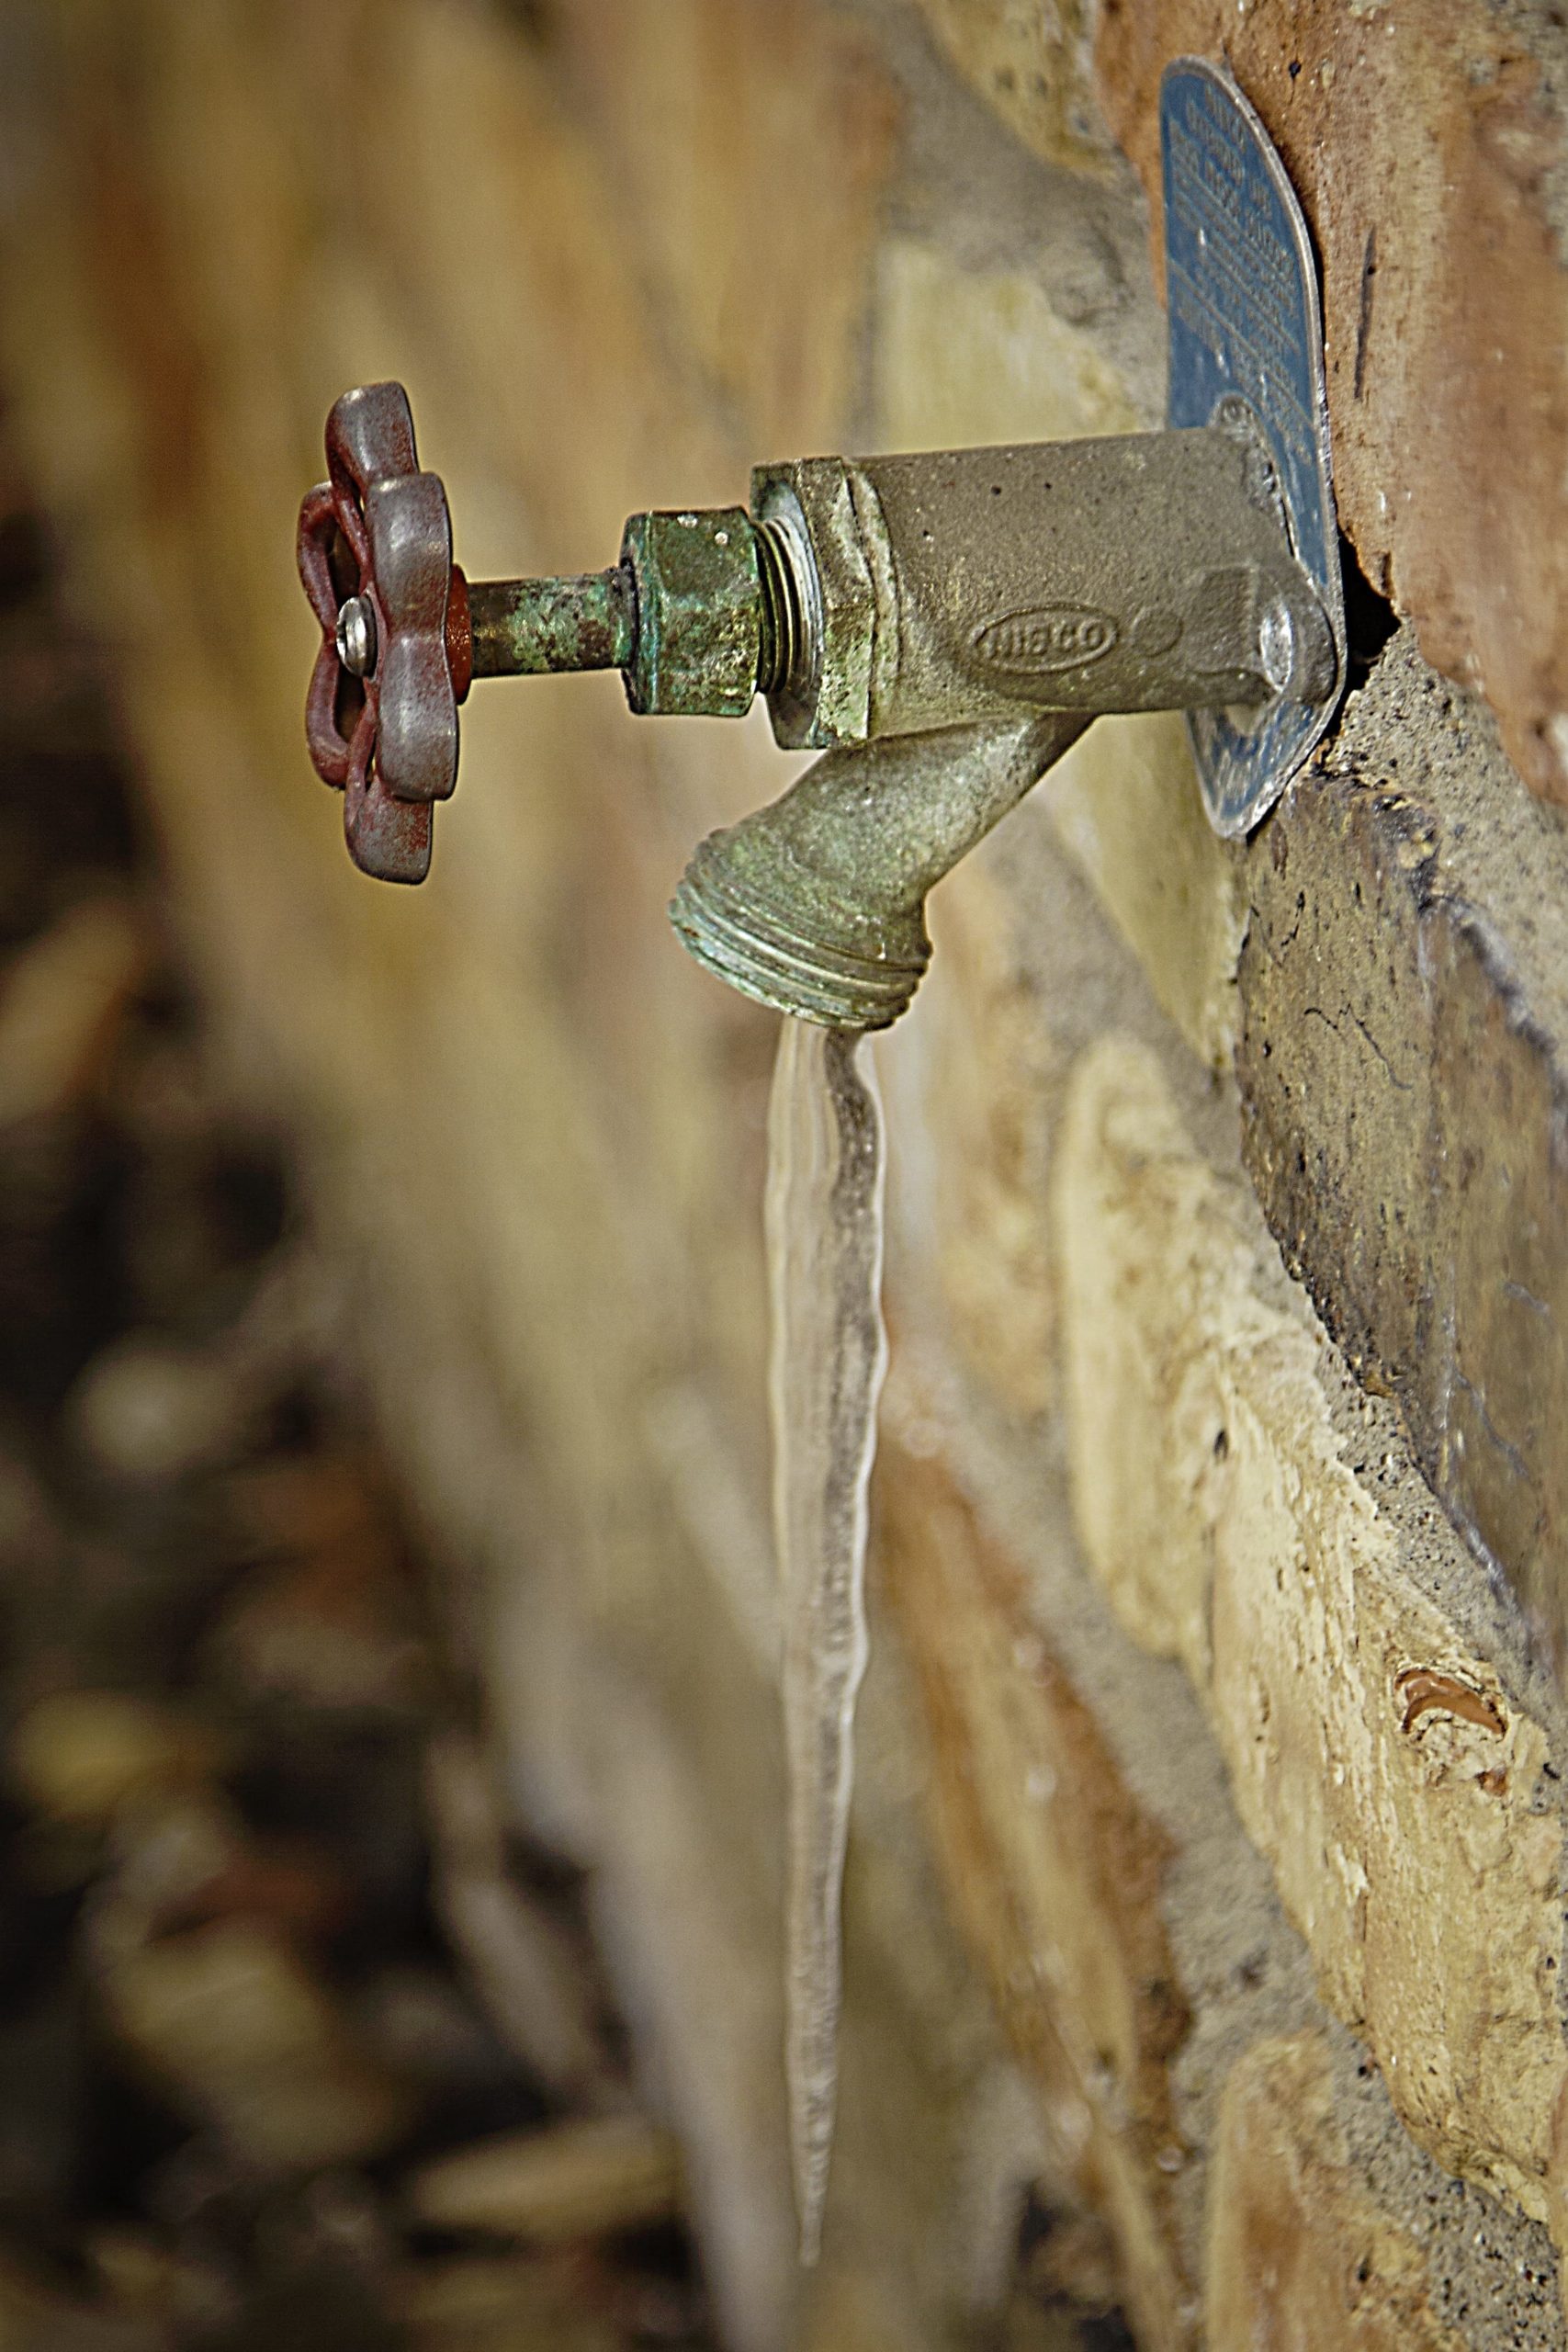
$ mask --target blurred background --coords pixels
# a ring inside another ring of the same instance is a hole
[[[1270,978],[1243,943],[1349,897],[1345,841],[1287,808],[1254,853],[1209,833],[1177,721],[1104,722],[937,896],[933,975],[879,1057],[892,1140],[886,1396],[851,1869],[840,2121],[821,2267],[796,2267],[782,2086],[782,1755],[768,1498],[761,1185],[774,1023],[686,961],[662,911],[693,844],[790,780],[765,721],[634,721],[615,674],[479,685],[425,887],[396,891],[355,874],[302,735],[316,629],[295,576],[294,522],[344,388],[402,380],[471,579],[607,565],[632,511],[743,502],[752,464],[809,454],[1133,431],[1162,418],[1164,340],[1146,206],[1158,66],[1171,46],[1229,53],[1292,153],[1325,247],[1362,712],[1349,776],[1416,778],[1415,709],[1469,748],[1494,741],[1396,626],[1386,515],[1418,339],[1369,323],[1369,286],[1398,286],[1400,209],[1355,179],[1393,157],[1353,114],[1317,194],[1325,92],[1419,90],[1404,153],[1508,82],[1502,34],[1363,53],[1368,10],[970,0],[0,0],[0,2346],[6,2352],[1016,2352],[1561,2345],[1547,2181],[1562,2067],[1544,1757],[1560,1730],[1549,1671],[1430,1500],[1384,1392],[1364,1395],[1281,1264],[1240,1164],[1234,1046],[1268,1030]],[[1494,164],[1517,196],[1522,148],[1488,135],[1448,181],[1484,227]],[[1367,1080],[1314,1062],[1282,1116],[1332,1122]],[[1292,1579],[1315,1545],[1347,1569],[1327,1634]],[[1384,1655],[1445,1673],[1393,1735]],[[1225,1562],[1258,1563],[1263,1600],[1212,1601]],[[1401,834],[1372,924],[1424,856]]]
[[[0,1835],[0,2341],[43,2347],[703,2344],[711,2340],[685,2235],[675,2143],[635,2102],[622,2030],[593,1956],[577,1872],[503,1808],[474,1668],[447,1631],[433,1552],[412,1529],[353,1364],[347,1295],[296,1191],[288,1141],[215,1079],[200,998],[170,926],[164,871],[102,638],[65,600],[51,529],[0,414],[0,617],[6,857],[0,1067],[0,1554],[4,1584],[5,1789]],[[491,2259],[452,2258],[477,2232]]]

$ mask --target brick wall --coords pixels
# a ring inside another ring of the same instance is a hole
[[[1563,1707],[1548,1658],[1568,1619],[1563,1097],[1568,994],[1562,125],[1568,41],[1550,7],[1463,0],[1383,4],[823,0],[84,0],[9,12],[4,359],[96,621],[113,639],[187,939],[220,1012],[234,1082],[296,1132],[322,1229],[354,1268],[366,1375],[442,1551],[520,1798],[582,1860],[653,2080],[685,2140],[716,2290],[740,2352],[963,2345],[1002,2307],[1119,2312],[1145,2347],[1559,2346],[1568,2072],[1561,2004]],[[779,2080],[780,1761],[766,1528],[760,1190],[772,1023],[685,963],[661,910],[692,842],[774,792],[789,770],[760,724],[632,722],[613,677],[480,690],[465,718],[465,774],[423,893],[380,891],[351,874],[299,738],[310,639],[289,542],[329,401],[351,381],[404,378],[471,573],[604,563],[633,508],[739,498],[752,460],[818,450],[1077,435],[1157,422],[1162,335],[1145,202],[1159,64],[1179,48],[1227,52],[1292,164],[1323,251],[1342,519],[1370,583],[1357,690],[1315,769],[1245,848],[1209,835],[1175,722],[1103,722],[933,903],[934,972],[881,1058],[891,1129],[893,1364],[878,1487],[873,1642],[850,1872],[842,2121],[821,2272],[794,2271]]]

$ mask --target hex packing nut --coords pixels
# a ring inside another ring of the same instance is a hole
[[[762,603],[755,529],[745,508],[654,513],[634,515],[627,523],[621,554],[635,580],[637,612],[635,650],[625,673],[628,700],[634,713],[744,716],[756,692],[762,633]]]

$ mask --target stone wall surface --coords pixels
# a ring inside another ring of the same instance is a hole
[[[518,1798],[581,1863],[651,2086],[683,2139],[716,2302],[739,2352],[1107,2341],[1112,2312],[1147,2347],[1561,2347],[1556,2247],[1568,2236],[1568,2064],[1560,1996],[1567,1717],[1550,1657],[1564,1607],[1562,1046],[1568,989],[1562,348],[1558,22],[1544,6],[1021,6],[1021,0],[42,0],[5,16],[0,363],[96,628],[112,641],[180,916],[241,1092],[295,1134],[321,1233],[351,1269],[364,1379],[430,1527]],[[470,575],[603,564],[634,508],[739,499],[759,458],[1135,429],[1160,417],[1162,334],[1145,207],[1160,63],[1183,47],[1228,55],[1291,161],[1321,243],[1343,520],[1373,590],[1358,598],[1356,689],[1319,760],[1248,845],[1210,834],[1176,720],[1103,721],[935,898],[932,976],[878,1057],[891,1133],[890,1382],[876,1496],[873,1632],[849,1871],[841,2115],[822,2267],[795,2270],[780,2084],[782,1772],[767,1491],[761,1202],[772,1022],[686,963],[661,910],[694,839],[773,794],[792,771],[759,722],[633,722],[613,677],[480,687],[464,713],[464,775],[423,891],[385,891],[351,872],[300,741],[312,629],[292,571],[292,522],[332,398],[352,381],[405,379]]]
[[[1265,120],[1305,202],[1323,264],[1326,353],[1340,518],[1369,578],[1415,620],[1427,660],[1486,696],[1499,715],[1508,752],[1533,788],[1554,800],[1568,797],[1568,684],[1561,527],[1568,438],[1568,209],[1563,108],[1568,102],[1568,30],[1558,9],[1476,0],[1357,0],[1332,9],[1278,0],[1236,9],[1226,0],[1105,0],[1096,34],[1099,83],[1111,121],[1158,209],[1157,77],[1168,57],[1189,52],[1224,58]]]

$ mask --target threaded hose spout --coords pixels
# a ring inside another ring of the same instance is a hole
[[[927,893],[1022,797],[1089,722],[1082,713],[1048,713],[1010,725],[986,724],[888,739],[825,754],[779,800],[698,845],[671,906],[671,921],[688,951],[716,977],[781,1012],[836,1029],[886,1028],[908,1009],[931,956],[923,908]]]

